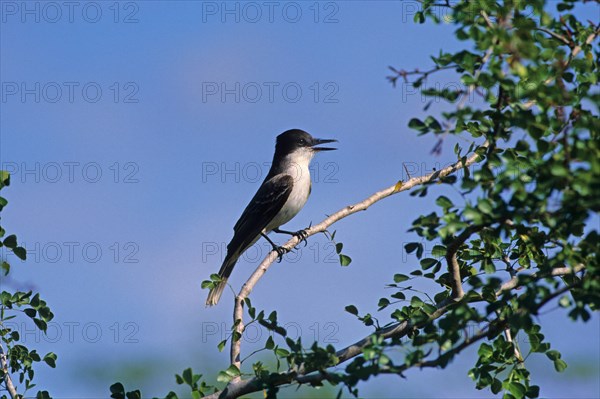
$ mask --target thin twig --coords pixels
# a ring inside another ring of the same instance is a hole
[[[535,273],[531,275],[531,278],[536,279],[548,277],[564,276],[565,275],[575,274],[584,269],[585,269],[584,265],[580,264],[573,267],[566,267],[556,268],[552,269],[549,273],[545,274],[541,273]],[[496,296],[498,296],[502,293],[513,289],[519,285],[519,276],[514,276],[508,281],[503,284],[500,289],[496,292]]]
[[[485,227],[486,226],[474,226],[474,225],[467,228],[453,241],[447,246],[446,259],[449,271],[452,278],[452,298],[459,301],[464,295],[464,291],[462,287],[462,280],[460,272],[460,267],[458,263],[457,256],[458,249],[462,246],[471,235]]]
[[[481,13],[487,25],[490,29],[494,29],[494,25],[490,19],[486,11],[482,10]]]
[[[439,71],[456,68],[457,67],[456,63],[443,66],[437,66],[429,70],[425,71],[421,71],[417,69],[411,71],[407,71],[403,69],[398,70],[391,66],[387,67],[398,76],[389,76],[385,77],[393,84],[394,88],[399,77],[402,77],[405,83],[416,83],[414,82],[409,82],[406,76],[415,75],[420,75],[419,80],[425,80],[431,74]]]
[[[568,46],[572,46],[570,45],[573,43],[563,36],[551,30],[542,27],[538,27],[537,30],[544,32],[555,38],[562,42]]]
[[[513,341],[512,336],[510,329],[511,328],[507,328],[504,330],[505,338],[506,336],[506,341],[512,343],[514,348],[514,355],[518,362],[521,363],[524,361],[519,349],[517,343]]]
[[[11,396],[11,398],[15,399],[20,398],[10,376],[8,369],[7,359],[3,348],[0,343],[0,366],[3,372],[3,378],[6,388]]]
[[[432,7],[445,7],[452,8],[454,7],[450,4],[450,0],[445,0],[445,3],[436,3],[429,5]],[[421,3],[423,3],[423,0],[417,0]]]

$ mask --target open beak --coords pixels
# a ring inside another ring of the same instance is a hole
[[[313,142],[312,147],[313,151],[319,152],[317,151],[326,151],[337,150],[337,148],[327,147],[315,147],[318,145],[335,142],[337,142],[337,140],[333,139],[314,139]]]

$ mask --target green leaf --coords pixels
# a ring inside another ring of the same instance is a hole
[[[227,370],[219,372],[217,379],[218,382],[224,382],[226,383],[230,381],[234,378],[240,375],[241,375],[240,371],[236,366],[232,365],[227,369]]]
[[[52,352],[50,352],[44,356],[43,361],[47,363],[51,368],[55,368],[56,367],[56,363],[57,355]]]
[[[390,301],[386,298],[380,298],[378,304],[378,308],[379,306],[380,310],[386,307],[390,304]]]
[[[209,280],[204,280],[203,282],[202,280],[201,287],[203,289],[209,289],[214,287],[215,286],[213,281]]]
[[[46,332],[47,330],[47,324],[46,322],[42,320],[37,318],[33,318],[34,323],[41,331]]]
[[[444,196],[439,196],[436,200],[436,204],[444,209],[445,211],[453,207],[454,206],[451,200]]]
[[[391,295],[391,297],[397,299],[402,300],[406,299],[406,297],[404,293],[399,291]]]
[[[394,274],[394,276],[393,278],[395,283],[400,283],[409,280],[410,278],[409,276],[402,274]]]
[[[559,351],[555,350],[550,350],[546,352],[546,355],[550,360],[554,361],[561,358],[561,354]]]
[[[40,302],[39,293],[37,293],[31,298],[30,302],[30,304],[33,308],[37,308],[40,306]]]
[[[193,373],[191,368],[188,368],[183,371],[182,376],[184,383],[191,386],[193,383]]]
[[[493,210],[492,203],[487,199],[480,199],[477,205],[478,209],[485,214],[491,214]]]
[[[413,18],[413,20],[415,23],[419,23],[421,24],[425,22],[425,17],[423,12],[421,11],[417,11],[419,12],[416,12]]]
[[[411,299],[411,306],[415,307],[419,307],[423,306],[424,302],[418,297],[417,296],[413,296]]]
[[[22,260],[26,260],[26,252],[25,248],[19,246],[19,247],[14,248],[13,251],[17,257],[18,257]]]
[[[0,170],[0,189],[1,189],[6,186],[9,186],[10,184],[10,175],[7,171],[3,170]]]
[[[530,398],[535,398],[539,397],[540,386],[533,385],[531,387],[530,385],[527,391],[526,396]]]
[[[283,348],[277,348],[275,351],[276,355],[281,358],[284,358],[289,356],[290,354],[291,353],[287,350]]]
[[[564,177],[568,176],[570,172],[563,164],[555,163],[551,166],[550,170],[552,175],[559,177]]]
[[[557,10],[560,12],[573,9],[573,4],[570,4],[562,2],[557,4]]]
[[[126,393],[126,398],[129,399],[141,399],[141,392],[138,390],[134,390],[136,391],[131,391]]]
[[[425,125],[423,122],[416,118],[413,118],[409,121],[408,126],[410,128],[419,130],[425,127]]]
[[[526,390],[525,386],[517,382],[510,382],[506,385],[508,390],[515,398],[519,399],[524,397],[526,392]]]
[[[358,315],[358,309],[353,305],[349,305],[345,307],[345,311],[353,315]]]
[[[442,129],[442,127],[440,123],[432,116],[428,116],[425,120],[424,122],[427,127],[432,129],[437,132],[440,132]]]
[[[496,378],[495,377],[490,386],[490,388],[493,394],[498,394],[502,389],[502,384],[500,380]]]
[[[420,244],[416,242],[412,242],[407,244],[404,246],[406,252],[410,254],[411,253],[415,251],[421,244]]]
[[[110,386],[110,391],[112,395],[110,396],[113,398],[117,398],[122,396],[113,396],[119,394],[123,395],[125,394],[125,390],[123,385],[119,382],[116,383]]]
[[[218,347],[219,352],[222,352],[225,346],[226,346],[227,340],[228,339],[226,339],[219,342]]]
[[[437,263],[438,263],[438,260],[431,258],[425,258],[420,261],[420,264],[423,270],[426,270],[430,268]]]
[[[486,343],[484,343],[480,345],[478,352],[479,357],[486,358],[490,357],[493,353],[493,347]]]
[[[352,261],[352,260],[349,256],[342,254],[340,254],[339,257],[341,266],[348,266]]]
[[[272,350],[275,346],[275,344],[272,336],[269,336],[265,344],[265,348],[269,350]]]
[[[3,242],[4,246],[13,249],[17,246],[17,239],[16,235],[10,235],[6,237]]]
[[[564,371],[567,367],[567,366],[566,362],[561,359],[556,359],[554,362],[555,371],[560,372]]]
[[[431,253],[432,256],[437,257],[444,257],[446,254],[446,247],[442,245],[435,245],[432,250]]]
[[[435,303],[439,303],[438,304],[445,300],[449,297],[449,291],[447,290],[440,292],[435,295],[434,298]]]

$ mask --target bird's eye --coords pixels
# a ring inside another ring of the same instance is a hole
[[[305,139],[299,139],[298,143],[301,145],[306,145],[306,143]]]

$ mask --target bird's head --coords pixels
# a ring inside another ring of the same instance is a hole
[[[308,158],[309,160],[318,152],[336,150],[336,148],[326,147],[316,147],[319,145],[338,141],[334,139],[319,139],[315,138],[305,131],[298,129],[292,129],[284,132],[277,137],[276,146],[276,153],[281,157],[292,156],[296,157],[299,156]]]

